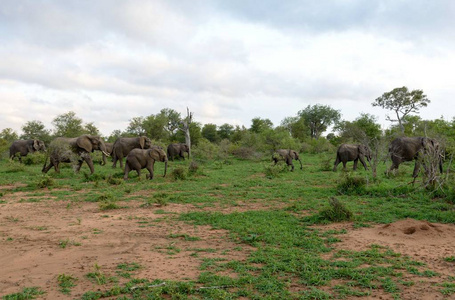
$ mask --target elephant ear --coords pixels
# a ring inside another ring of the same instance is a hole
[[[151,158],[156,160],[159,156],[159,151],[155,148],[147,150],[148,157],[149,155]]]
[[[38,151],[40,149],[40,145],[38,140],[34,139],[36,140],[33,140],[33,147],[35,151]]]
[[[145,145],[146,138],[144,136],[140,136],[142,137],[139,137],[139,142],[141,149],[144,149]]]
[[[78,138],[77,137],[76,143],[78,147],[83,149],[87,152],[89,153],[93,151],[93,147],[92,142],[88,136],[85,135]]]

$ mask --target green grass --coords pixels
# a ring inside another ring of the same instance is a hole
[[[60,175],[51,170],[46,176],[41,175],[39,164],[21,165],[0,161],[0,185],[9,187],[2,191],[0,206],[10,206],[9,193],[26,192],[25,201],[31,205],[39,201],[67,201],[69,207],[95,201],[101,210],[124,208],[126,215],[135,215],[131,208],[118,206],[118,201],[125,203],[137,202],[141,208],[151,207],[150,213],[163,215],[160,219],[131,220],[145,226],[159,222],[187,222],[196,229],[200,226],[225,230],[229,239],[238,245],[232,249],[219,249],[182,246],[183,241],[195,243],[205,239],[176,231],[167,235],[168,245],[155,248],[172,259],[186,251],[200,262],[200,277],[180,281],[150,280],[134,277],[140,265],[136,263],[119,263],[114,273],[124,281],[117,282],[95,265],[94,270],[78,281],[88,280],[97,285],[103,285],[102,292],[96,286],[85,292],[81,299],[97,299],[101,297],[114,297],[118,299],[157,299],[165,297],[177,299],[234,299],[238,298],[259,299],[340,299],[371,296],[378,290],[398,299],[404,290],[417,283],[404,279],[411,275],[420,278],[434,278],[440,275],[423,264],[386,248],[374,244],[364,251],[342,251],[336,249],[336,245],[347,231],[318,231],[311,225],[351,220],[356,228],[372,226],[376,223],[388,223],[407,218],[455,224],[452,193],[434,193],[420,187],[418,183],[413,186],[408,184],[411,180],[412,164],[403,164],[397,176],[383,176],[386,165],[380,165],[377,179],[365,170],[332,172],[326,155],[302,154],[303,170],[288,171],[281,165],[273,166],[269,159],[257,162],[229,159],[229,163],[217,162],[198,162],[197,170],[189,173],[189,161],[175,161],[170,164],[167,177],[157,176],[164,172],[160,163],[155,165],[155,176],[153,180],[138,180],[132,172],[130,181],[123,182],[120,168],[95,165],[95,175],[89,175],[85,164],[79,174],[74,174],[71,167],[62,167]],[[454,283],[447,280],[435,288],[448,297],[455,293]],[[172,204],[190,205],[199,208],[180,214],[165,209]],[[226,254],[247,249],[245,260],[230,260]],[[7,215],[0,221],[20,224],[21,220],[15,216]],[[58,242],[61,249],[73,244],[67,238]],[[237,213],[233,210],[250,204],[255,208]],[[62,278],[61,282],[75,285],[76,279]],[[441,259],[451,265],[455,260],[452,255]],[[219,212],[216,208],[225,209],[233,208],[232,212]],[[101,230],[92,228],[92,234],[103,234]],[[34,230],[46,230],[44,225]],[[289,286],[299,286],[293,291]],[[200,211],[208,207],[212,211]]]
[[[20,292],[7,295],[6,295],[1,298],[4,300],[23,300],[34,299],[38,296],[45,294],[39,287],[26,287]]]

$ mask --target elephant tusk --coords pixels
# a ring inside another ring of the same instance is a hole
[[[104,151],[102,151],[102,152],[105,156],[110,157],[110,154]]]

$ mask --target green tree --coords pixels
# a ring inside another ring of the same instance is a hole
[[[76,137],[84,134],[84,128],[82,124],[83,123],[82,119],[76,116],[75,112],[71,111],[70,112],[60,115],[53,119],[52,123],[54,126],[54,136],[71,137]]]
[[[379,139],[382,134],[381,126],[376,122],[377,118],[371,114],[362,113],[360,117],[351,122],[349,121],[341,121],[335,126],[335,130],[340,133],[339,134],[342,142],[348,142],[350,141],[360,143],[369,143],[370,141]]]
[[[129,136],[142,136],[146,134],[146,129],[145,131],[144,124],[145,118],[143,117],[133,117],[130,121],[126,130],[125,129],[125,134]]]
[[[210,142],[215,143],[219,142],[220,139],[218,135],[217,128],[217,126],[218,125],[209,123],[204,125],[201,132],[202,136],[203,137],[210,141]]]
[[[339,111],[334,109],[329,106],[321,105],[317,104],[313,106],[309,105],[304,109],[298,112],[298,116],[303,119],[303,123],[309,128],[310,132],[310,137],[317,139],[321,136],[321,134],[327,130],[328,126],[338,122],[341,116]]]
[[[303,117],[296,116],[294,117],[287,117],[281,121],[281,122],[280,126],[287,129],[291,136],[300,140],[303,140],[311,135],[308,127],[305,124]]]
[[[396,88],[389,92],[384,93],[382,96],[377,98],[372,104],[374,106],[378,106],[388,110],[392,110],[396,114],[396,119],[392,119],[391,117],[387,116],[387,120],[394,122],[398,122],[400,128],[402,133],[406,132],[405,131],[403,123],[405,117],[412,113],[417,113],[421,107],[426,107],[430,101],[427,97],[422,90],[414,90],[410,92],[407,87],[404,86],[400,88]]]
[[[123,135],[122,134],[121,130],[117,129],[113,131],[112,132],[108,138],[107,137],[107,142],[113,143],[114,142],[119,138]]]
[[[100,136],[101,135],[99,129],[95,126],[93,122],[89,122],[91,123],[86,123],[84,126],[84,133],[91,135],[98,136]]]
[[[38,139],[44,141],[46,145],[47,144],[51,141],[51,137],[50,130],[45,129],[45,126],[41,121],[35,120],[31,121],[27,121],[21,128],[23,133],[20,137],[22,139]]]
[[[272,129],[273,127],[273,123],[268,119],[262,119],[258,117],[252,119],[252,124],[249,130],[255,133],[260,133],[268,129]]]
[[[234,126],[231,125],[227,123],[225,123],[218,127],[218,135],[220,138],[221,139],[230,139],[230,138],[234,131]]]
[[[0,139],[1,139],[9,143],[15,141],[13,140],[17,140],[19,138],[17,133],[11,128],[4,128],[0,133]]]

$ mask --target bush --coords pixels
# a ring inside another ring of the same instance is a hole
[[[187,175],[185,169],[181,167],[177,167],[179,168],[175,168],[171,173],[171,177],[175,180],[185,180]]]
[[[40,177],[36,183],[36,186],[39,188],[43,188],[48,187],[48,188],[54,185],[54,181],[53,178],[46,174]]]
[[[9,160],[8,161],[6,169],[6,173],[12,173],[25,171],[25,166],[17,161]]]
[[[188,173],[189,175],[193,175],[196,174],[199,168],[199,166],[197,162],[193,161],[191,161],[188,168]]]
[[[264,164],[264,173],[267,178],[271,179],[275,178],[280,177],[282,173],[289,172],[288,166],[282,161],[281,161],[276,164]]]
[[[33,165],[40,164],[42,165],[46,159],[46,153],[36,152],[35,153],[31,153],[27,155],[28,156],[22,158],[22,162],[26,165]]]
[[[347,208],[337,199],[333,197],[329,199],[329,203],[330,207],[323,210],[319,213],[321,218],[324,219],[328,220],[333,222],[348,221],[352,220],[353,216],[353,213]]]
[[[361,194],[365,193],[366,181],[367,180],[363,177],[356,177],[352,176],[349,172],[347,174],[343,181],[341,182],[337,185],[337,189],[340,194]]]
[[[218,156],[219,148],[218,146],[210,142],[206,139],[202,138],[199,142],[197,146],[191,149],[192,157],[199,161],[206,161],[215,159]]]

